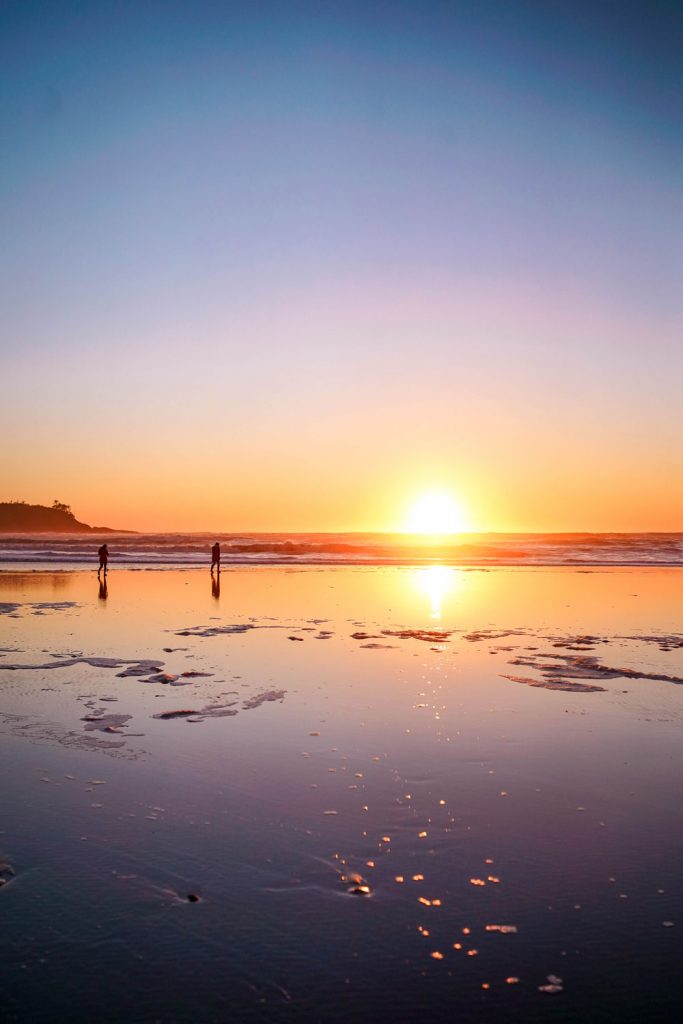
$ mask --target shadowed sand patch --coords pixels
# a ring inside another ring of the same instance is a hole
[[[0,855],[0,887],[4,886],[10,882],[15,878],[16,873],[12,865],[2,857]]]
[[[671,633],[654,635],[644,634],[620,635],[609,637],[587,634],[582,635],[564,636],[542,634],[540,638],[551,643],[554,648],[562,648],[580,653],[594,649],[598,644],[608,644],[615,640],[636,642],[657,645],[662,652],[673,651],[683,648],[683,634]]]
[[[206,627],[202,626],[189,627],[185,629],[174,631],[174,635],[182,636],[209,637],[227,634],[240,634],[251,630],[257,628],[255,624],[231,624],[233,625]]]
[[[125,665],[124,671],[117,673],[117,678],[143,677],[145,682],[166,684],[178,686],[188,685],[196,678],[211,677],[213,673],[189,670],[177,675],[161,671],[164,662],[159,660],[107,658],[103,657],[74,657],[59,660],[59,656],[52,656],[56,658],[52,662],[37,664],[2,664],[3,668],[11,671],[28,670],[39,670],[67,668],[83,663],[95,668],[119,668]]]
[[[132,719],[132,715],[120,714],[93,714],[84,716],[81,720],[86,723],[84,727],[85,732],[94,730],[109,733],[121,733],[123,727]]]
[[[665,652],[683,648],[683,635],[679,634],[670,634],[668,635],[643,635],[621,636],[616,637],[616,639],[656,644],[660,650]]]
[[[169,720],[183,718],[200,714],[199,710],[191,709],[179,709],[155,714],[152,717],[159,720]]]
[[[160,672],[163,663],[140,662],[131,665],[122,672],[117,673],[117,677],[122,678],[147,676],[154,672]]]
[[[465,634],[463,638],[467,641],[472,643],[500,639],[512,636],[528,636],[530,631],[522,628],[515,628],[506,630],[496,630],[492,629],[478,630]]]
[[[606,692],[605,688],[597,685],[577,682],[559,678],[553,679],[542,679],[506,674],[501,674],[501,677],[520,683],[534,687],[569,692]]]
[[[207,678],[213,676],[213,673],[209,673],[197,671],[187,671],[178,675],[162,672],[151,675],[143,680],[147,683],[157,683],[174,686],[182,686],[192,684],[195,679],[203,677]]]
[[[448,641],[454,631],[442,631],[418,629],[402,629],[396,630],[384,629],[378,634],[372,634],[360,631],[351,634],[351,639],[362,640],[380,640],[384,637],[395,637],[401,639],[414,639],[431,643],[440,643]],[[361,646],[382,646],[380,645],[374,645],[364,644]]]
[[[448,641],[454,631],[451,630],[443,631],[420,629],[408,629],[392,630],[386,629],[381,631],[383,636],[390,636],[402,639],[414,639],[425,642],[432,643],[440,643]]]
[[[197,721],[203,718],[213,718],[232,717],[238,714],[238,710],[233,706],[238,702],[232,701],[218,704],[208,705],[194,713],[198,716]]]
[[[261,622],[256,621],[248,623],[231,624],[220,626],[195,626],[171,631],[174,635],[188,637],[209,637],[240,634],[259,629],[274,630],[286,630],[290,632],[316,632],[315,628],[310,626],[298,626],[292,623],[278,622]],[[305,638],[298,636],[289,636],[288,639],[302,640]],[[320,633],[332,635],[331,631],[322,631]]]
[[[142,659],[132,659],[97,657],[86,657],[80,656],[59,660],[58,658],[51,662],[35,664],[3,664],[3,668],[11,671],[32,670],[48,670],[67,668],[80,664],[84,664],[98,668],[120,668],[125,665],[135,666],[136,671],[126,671],[125,675],[146,675],[153,672],[158,672],[160,668],[159,661],[154,661]]]
[[[242,705],[243,709],[253,709],[267,702],[283,701],[287,691],[286,690],[275,690],[264,691],[245,700]]]
[[[151,717],[158,720],[189,719],[194,722],[199,722],[206,718],[234,717],[239,713],[239,709],[235,707],[238,701],[232,701],[219,704],[208,705],[198,709],[178,709],[157,713]],[[286,694],[286,690],[272,690],[262,692],[246,699],[242,704],[242,710],[248,710],[253,709],[267,702],[283,701]]]
[[[609,639],[596,636],[588,635],[581,635],[579,636],[561,637],[549,636],[542,638],[552,643],[553,648],[564,649],[581,653],[594,650],[597,644],[605,644],[609,643]]]
[[[508,664],[533,668],[541,674],[544,681],[535,685],[543,685],[548,683],[563,684],[576,679],[614,679],[618,678],[641,679],[683,684],[683,677],[661,673],[646,672],[641,670],[605,665],[601,664],[595,655],[560,655],[546,652],[535,655],[521,655],[509,660]],[[555,685],[547,688],[561,689],[570,687]],[[516,681],[528,681],[517,677]]]
[[[122,749],[125,745],[125,739],[117,740],[109,740],[65,729],[61,724],[27,716],[0,712],[0,722],[6,726],[11,735],[37,742],[53,742],[65,747],[91,750],[135,760],[139,758],[140,753]]]
[[[68,601],[62,602],[0,602],[0,614],[11,615],[15,617],[19,617],[18,613],[24,610],[34,615],[42,615],[51,611],[58,611],[67,610],[80,607],[80,603]]]

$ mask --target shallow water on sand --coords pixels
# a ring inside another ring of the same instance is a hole
[[[435,566],[416,568],[237,568],[222,572],[219,589],[206,571],[111,571],[105,588],[87,572],[0,573],[0,882],[3,935],[3,1018],[7,1022],[174,1021],[500,1021],[670,1021],[683,1010],[681,881],[683,744],[683,571],[675,569],[465,569]]]

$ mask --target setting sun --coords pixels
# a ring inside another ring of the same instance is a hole
[[[423,494],[414,500],[408,510],[404,529],[409,533],[436,536],[440,536],[462,532],[467,528],[464,512],[459,502],[448,492],[435,490]]]

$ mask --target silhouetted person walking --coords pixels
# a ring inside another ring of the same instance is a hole
[[[103,569],[105,574],[107,573],[108,553],[107,545],[106,543],[99,547],[98,553],[99,559],[98,577]]]
[[[216,542],[212,547],[211,551],[212,555],[211,572],[213,572],[215,566],[220,573],[220,559],[221,555],[219,542]]]

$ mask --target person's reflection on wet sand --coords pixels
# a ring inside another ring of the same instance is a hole
[[[108,596],[108,590],[107,575],[100,577],[98,573],[99,591],[98,596],[101,601],[106,601]]]
[[[212,572],[211,581],[211,589],[212,595],[214,599],[219,600],[220,596],[220,568],[215,577]]]

